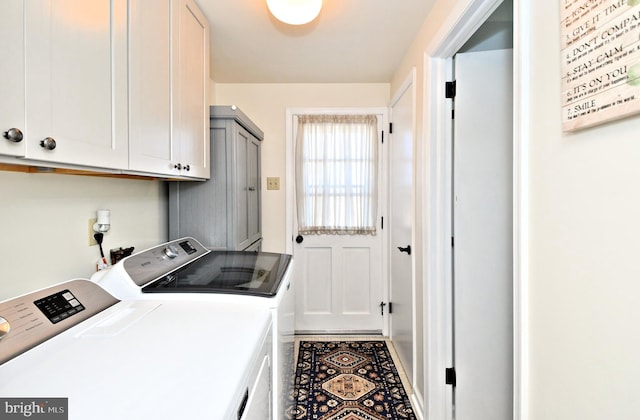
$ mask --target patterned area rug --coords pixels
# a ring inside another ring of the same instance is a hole
[[[295,405],[289,409],[287,418],[299,420],[383,420],[416,419],[414,412],[385,342],[381,341],[301,341],[299,350],[293,394]]]

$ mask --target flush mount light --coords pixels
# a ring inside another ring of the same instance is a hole
[[[279,20],[285,23],[293,25],[301,25],[310,22],[317,17],[320,12],[322,5],[322,0],[267,0],[267,5],[271,13]]]

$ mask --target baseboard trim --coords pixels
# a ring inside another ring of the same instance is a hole
[[[302,336],[316,337],[319,336],[366,336],[383,337],[382,330],[372,330],[368,331],[358,330],[342,330],[338,331],[328,330],[322,330],[320,331],[316,330],[312,331],[308,330],[295,330],[295,337]]]
[[[423,402],[423,398],[421,394],[414,389],[412,394],[410,396],[411,402],[415,413],[417,418],[420,420],[424,420]]]

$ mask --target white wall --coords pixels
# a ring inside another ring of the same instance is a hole
[[[95,264],[99,256],[98,246],[88,246],[88,219],[96,217],[96,210],[106,208],[111,210],[112,229],[105,235],[103,246],[106,253],[112,248],[135,246],[138,251],[166,240],[168,236],[167,229],[167,209],[164,183],[160,181],[118,179],[68,175],[8,172],[0,172],[0,301],[27,292],[74,278],[90,276],[95,270]]]
[[[559,26],[547,22],[560,22],[558,2],[531,2],[532,29],[530,37],[532,58],[530,92],[531,98],[530,181],[530,323],[531,419],[640,419],[640,327],[640,280],[640,196],[636,193],[640,180],[640,115],[568,135],[561,132],[560,35]]]
[[[286,199],[285,194],[287,182],[286,175],[286,109],[296,107],[387,107],[389,102],[389,85],[385,83],[375,84],[219,84],[215,84],[215,105],[236,105],[252,119],[265,133],[265,138],[262,144],[262,198],[263,250],[274,252],[285,252],[285,223]],[[281,177],[280,190],[266,190],[266,177]]]

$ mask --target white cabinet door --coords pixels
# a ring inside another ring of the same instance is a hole
[[[107,168],[128,168],[127,89],[127,47],[126,42],[127,0],[32,0],[25,2],[26,20],[26,112],[27,120],[26,139],[27,157],[32,159]],[[55,147],[51,150],[42,146],[45,138],[55,139]]]
[[[24,137],[25,123],[24,107],[25,103],[24,92],[25,85],[24,78],[24,20],[23,3],[19,1],[1,1],[0,6],[0,14],[3,18],[3,22],[0,26],[0,56],[4,62],[0,66],[0,117],[0,155],[24,156],[26,141],[20,139],[20,132]]]
[[[172,5],[176,2],[171,0],[131,0],[129,15],[129,56],[130,144],[129,169],[137,171],[164,174],[176,174],[172,161],[171,110],[171,31]]]
[[[158,5],[158,0],[135,0],[130,2],[129,37],[130,59],[129,78],[130,100],[130,170],[182,177],[209,178],[209,134],[207,106],[208,100],[208,23],[195,4],[191,1],[177,0],[164,0]],[[174,125],[172,131],[172,116]]]
[[[174,112],[173,142],[175,163],[180,168],[179,175],[200,178],[210,178],[209,157],[209,111],[208,107],[209,85],[209,26],[208,22],[193,0],[178,0],[179,4],[176,19],[178,25],[177,34],[174,38],[174,51],[178,52],[173,58],[174,84],[173,106]]]

